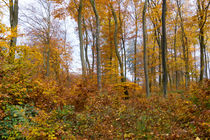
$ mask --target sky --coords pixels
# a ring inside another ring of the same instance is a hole
[[[66,18],[67,28],[67,41],[69,42],[73,49],[72,50],[72,58],[73,58],[72,62],[70,66],[70,72],[81,73],[81,65],[79,49],[79,45],[78,34],[76,30],[77,26],[76,22],[72,19],[69,17]],[[25,8],[30,5],[35,5],[37,4],[36,0],[19,0],[19,25],[18,29],[21,34],[23,32],[23,28],[24,24],[21,21],[21,13],[23,13]],[[4,14],[5,14],[2,20],[5,25],[10,26],[9,21],[9,11],[6,9],[5,8]],[[23,44],[25,40],[25,38],[18,38],[18,44]]]

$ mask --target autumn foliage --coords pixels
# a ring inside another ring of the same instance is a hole
[[[0,0],[0,139],[56,140],[119,139],[173,139],[186,139],[207,140],[210,136],[210,100],[209,59],[208,37],[209,21],[208,8],[210,4],[207,0],[196,1],[196,7],[188,8],[190,3],[179,0],[166,1],[164,6],[167,10],[165,15],[166,20],[163,26],[161,14],[162,0],[141,1],[135,0],[110,0],[106,1],[100,0],[37,0],[39,6],[31,5],[20,18],[22,19],[24,32],[21,33],[18,22],[8,25],[4,24],[1,18],[7,14],[4,9],[9,8],[12,22],[12,17],[18,20],[18,0],[10,1]],[[71,72],[74,66],[73,49],[79,49],[82,66],[81,71]],[[73,24],[77,24],[76,30],[69,32],[66,22],[70,16]],[[73,45],[69,39],[74,32],[78,32],[79,44]],[[164,42],[166,54],[162,53],[162,46]],[[166,59],[164,66],[161,58],[164,54]],[[142,29],[142,21],[144,26],[144,36],[140,33]],[[163,40],[163,27],[167,28]],[[18,42],[17,38],[22,38],[23,42]],[[197,9],[197,13],[193,12],[193,8]],[[144,68],[146,62],[147,73]],[[198,45],[200,53],[198,57]],[[167,76],[164,77],[163,70]]]
[[[188,139],[199,137],[200,138],[204,138],[208,137],[209,118],[209,80],[205,81],[202,86],[198,85],[192,86],[190,90],[186,92],[170,93],[167,99],[154,94],[151,98],[139,97],[133,94],[129,100],[122,100],[122,99],[113,87],[107,87],[108,90],[104,91],[100,94],[93,92],[92,87],[85,86],[78,82],[75,87],[67,91],[59,89],[55,83],[40,81],[37,80],[30,83],[30,92],[26,93],[22,92],[22,96],[19,96],[14,99],[15,93],[6,95],[1,93],[1,122],[0,122],[2,138],[15,138],[38,139],[93,139],[111,139],[115,138],[122,139],[177,139],[181,138]],[[24,86],[19,88],[19,91],[24,91]],[[4,85],[1,85],[1,91],[4,90]],[[65,93],[65,97],[61,95]]]

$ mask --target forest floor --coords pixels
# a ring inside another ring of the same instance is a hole
[[[5,114],[0,121],[0,135],[2,138],[29,139],[85,139],[83,140],[92,139],[102,139],[106,140],[119,139],[197,139],[208,139],[210,136],[210,106],[209,102],[210,86],[210,81],[206,81],[204,84],[192,86],[188,91],[182,93],[181,91],[172,92],[168,94],[167,98],[163,98],[162,96],[154,94],[151,97],[147,98],[133,94],[128,100],[124,100],[120,97],[115,95],[110,91],[100,93],[102,94],[89,93],[87,98],[82,93],[74,99],[70,105],[66,105],[61,108],[60,107],[50,110],[43,109],[33,106],[9,105],[4,113]]]

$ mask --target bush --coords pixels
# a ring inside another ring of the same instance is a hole
[[[18,139],[23,138],[23,136],[20,131],[19,132],[18,126],[23,126],[31,123],[30,117],[34,117],[37,113],[33,106],[25,105],[24,107],[17,105],[6,105],[5,108],[5,117],[1,120],[0,121],[0,134],[1,138],[7,139],[8,138],[12,139],[13,138]]]

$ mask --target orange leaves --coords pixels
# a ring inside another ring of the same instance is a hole
[[[66,13],[64,8],[58,8],[60,9],[56,9],[53,14],[55,18],[64,19],[68,16],[67,13]]]
[[[75,83],[74,88],[64,92],[60,90],[55,81],[51,80],[46,81],[41,79],[36,79],[30,85],[33,87],[29,95],[30,100],[34,101],[36,107],[38,107],[36,116],[29,116],[30,121],[23,124],[16,125],[15,128],[24,136],[29,139],[35,138],[50,139],[59,139],[63,136],[68,139],[88,138],[92,136],[96,139],[104,138],[111,139],[117,138],[150,139],[176,139],[183,138],[188,139],[195,137],[204,138],[208,136],[209,118],[209,110],[202,103],[209,99],[207,95],[205,99],[197,97],[199,99],[197,100],[190,99],[199,92],[204,93],[208,95],[208,82],[203,84],[202,88],[197,87],[193,87],[193,94],[185,93],[183,95],[176,93],[170,93],[166,99],[157,95],[153,95],[149,98],[139,97],[137,95],[131,96],[129,100],[121,100],[121,97],[115,93],[113,87],[106,87],[110,90],[103,90],[100,94],[96,94],[95,90],[91,90],[96,86],[91,82],[87,82],[91,85],[84,85],[80,83]],[[62,100],[67,104],[71,103],[75,106],[76,112],[74,111],[74,107],[72,106],[59,105],[61,101]],[[27,111],[21,108],[17,111],[23,114]],[[16,113],[12,115],[15,119],[20,114]],[[34,96],[36,92],[37,99],[36,101]],[[55,98],[56,102],[52,102]]]

